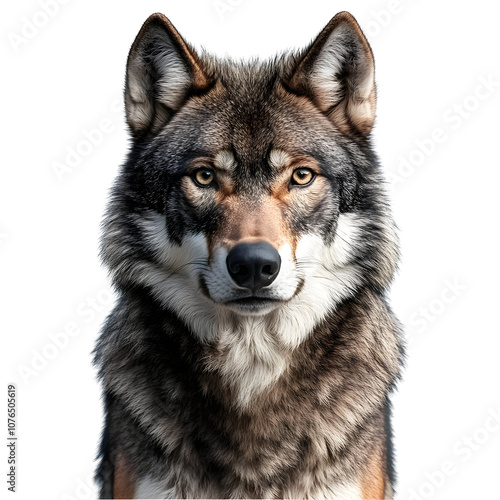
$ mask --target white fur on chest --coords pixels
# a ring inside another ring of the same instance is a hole
[[[287,364],[288,349],[281,343],[278,335],[273,331],[264,317],[245,317],[236,326],[222,323],[217,344],[218,349],[222,355],[215,361],[209,362],[208,368],[218,370],[222,376],[233,389],[236,395],[236,405],[241,408],[247,407],[251,402],[253,398],[261,393],[279,379],[286,368]]]

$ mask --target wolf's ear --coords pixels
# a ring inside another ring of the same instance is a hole
[[[203,70],[202,65],[196,54],[184,41],[169,20],[161,14],[153,14],[145,22],[132,45],[128,58],[127,65],[125,95],[126,117],[133,134],[138,136],[148,131],[155,132],[180,108],[191,92],[200,92],[209,87],[211,82]]]
[[[345,11],[335,15],[306,51],[299,59],[290,79],[286,84],[292,92],[309,97],[318,107],[325,114],[344,132],[353,132],[366,136],[371,130],[375,116],[376,92],[374,77],[374,62],[371,49],[365,37],[353,16]]]

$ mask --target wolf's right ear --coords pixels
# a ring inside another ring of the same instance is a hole
[[[132,46],[127,61],[125,96],[126,118],[134,136],[139,136],[147,132],[156,132],[183,104],[191,92],[201,92],[211,85],[211,79],[205,74],[200,61],[192,48],[188,46],[168,19],[164,15],[156,13],[150,16],[143,25]]]

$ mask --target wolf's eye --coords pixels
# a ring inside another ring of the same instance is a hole
[[[214,173],[212,169],[206,168],[200,168],[193,173],[193,178],[197,184],[203,187],[207,187],[214,182]]]
[[[293,172],[292,177],[292,184],[304,186],[310,184],[314,180],[315,176],[314,172],[307,168],[298,168]]]

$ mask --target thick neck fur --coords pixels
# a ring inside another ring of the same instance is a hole
[[[335,475],[336,466],[330,462],[342,461],[338,471],[352,468],[354,476],[357,467],[373,446],[380,446],[375,429],[380,426],[388,392],[397,378],[402,357],[397,328],[382,298],[366,289],[357,298],[348,300],[313,330],[310,336],[294,349],[285,349],[256,319],[221,333],[220,338],[204,346],[177,317],[164,310],[144,293],[128,292],[110,318],[95,352],[106,391],[121,400],[126,410],[149,436],[161,446],[167,463],[182,450],[190,459],[182,466],[183,474],[194,467],[210,468],[213,460],[238,468],[224,477],[235,485],[247,484],[250,489],[239,493],[247,497],[252,487],[261,498],[272,494],[261,485],[264,478],[299,497],[307,488],[295,485],[292,470],[320,470],[317,461],[329,462],[329,474]],[[293,464],[283,464],[276,456],[296,456],[290,451],[295,447],[301,451]],[[194,450],[192,439],[201,441],[206,454]],[[210,451],[211,446],[224,451],[223,457],[215,458]],[[227,495],[221,488],[210,494]],[[179,487],[181,477],[170,479]]]
[[[217,339],[207,351],[205,363],[208,370],[218,372],[226,383],[231,386],[234,396],[235,405],[242,409],[248,408],[254,398],[262,393],[278,380],[286,369],[292,350],[280,340],[280,336],[274,331],[269,321],[261,317],[244,317],[241,321],[231,324],[225,317],[223,321],[219,321],[219,333]]]

